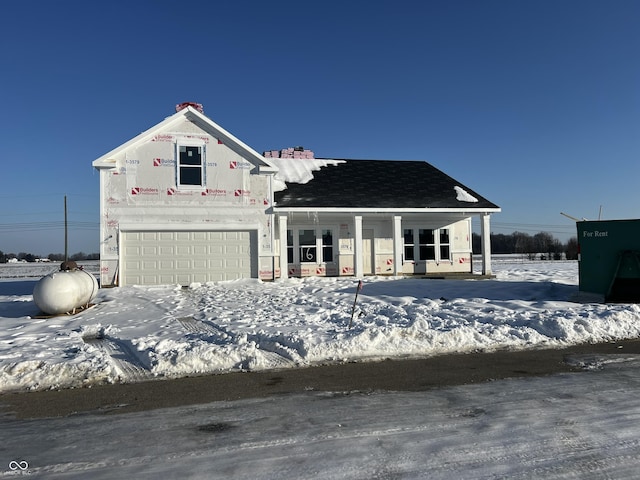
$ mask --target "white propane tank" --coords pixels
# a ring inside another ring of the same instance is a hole
[[[39,280],[34,288],[33,295],[33,299],[36,305],[45,313],[53,315],[67,313],[72,311],[77,308],[87,305],[94,299],[98,291],[98,284],[94,275],[79,269],[63,270],[47,275]]]

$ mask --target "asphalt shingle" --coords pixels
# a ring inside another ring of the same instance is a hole
[[[287,189],[275,193],[276,208],[299,207],[312,208],[317,207],[350,208],[443,208],[494,209],[499,207],[474,191],[428,163],[420,161],[364,160],[344,160],[344,163],[325,167],[313,172],[314,178],[306,184],[287,183]],[[467,202],[457,200],[456,185],[479,201]]]

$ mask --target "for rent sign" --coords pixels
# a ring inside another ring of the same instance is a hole
[[[579,274],[580,291],[602,295],[608,295],[616,279],[622,276],[628,278],[637,274],[638,268],[628,264],[627,258],[635,252],[640,252],[640,220],[610,220],[606,221],[577,221],[577,236],[580,249]]]

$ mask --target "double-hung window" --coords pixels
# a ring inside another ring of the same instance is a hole
[[[440,229],[439,247],[440,249],[440,259],[444,260],[448,260],[450,257],[450,244],[449,229]]]
[[[404,229],[403,233],[404,235],[404,261],[412,261],[416,260],[415,255],[414,229]]]
[[[293,231],[291,230],[287,230],[287,262],[290,264],[294,263],[294,252]]]
[[[420,260],[436,260],[435,251],[435,239],[434,230],[430,229],[418,229],[419,247],[419,256]]]
[[[194,188],[205,187],[205,150],[204,145],[177,144],[177,187]]]
[[[323,262],[333,262],[333,237],[332,230],[328,229],[323,229],[322,232],[321,245],[322,243],[322,256]]]
[[[300,262],[311,262],[315,263],[317,259],[316,231],[313,229],[298,230],[298,236],[299,254]]]

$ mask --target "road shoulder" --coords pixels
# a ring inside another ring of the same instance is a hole
[[[381,361],[357,362],[258,372],[241,372],[173,379],[156,380],[127,384],[101,385],[88,388],[4,394],[0,395],[0,412],[19,418],[46,418],[90,413],[97,414],[113,414],[206,403],[315,391],[424,391],[434,388],[513,378],[582,371],[566,359],[572,356],[583,355],[640,354],[640,339],[613,342],[577,345],[561,349],[537,349],[518,351],[478,352],[406,359],[389,359]]]

